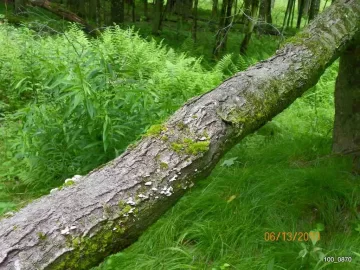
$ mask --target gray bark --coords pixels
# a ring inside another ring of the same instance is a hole
[[[349,43],[360,31],[360,2],[356,0],[340,0],[312,21],[310,25],[269,59],[261,62],[245,71],[235,75],[213,90],[189,101],[161,126],[154,127],[136,146],[102,167],[94,170],[71,186],[36,200],[11,217],[0,221],[0,269],[88,269],[102,261],[105,256],[118,251],[132,244],[142,232],[172,206],[197,179],[207,176],[225,152],[247,135],[256,130],[287,107],[306,90],[315,85],[324,70],[345,50]]]

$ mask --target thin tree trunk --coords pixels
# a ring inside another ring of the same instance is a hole
[[[309,10],[310,10],[311,2],[313,2],[313,0],[304,0],[303,16],[308,16]]]
[[[144,16],[147,21],[148,18],[148,0],[143,0],[144,6]]]
[[[136,5],[135,0],[131,0],[131,4],[132,18],[132,22],[136,22],[136,12],[135,14]]]
[[[198,0],[194,0],[193,17],[192,35],[193,41],[196,42],[197,40],[197,28],[198,12]]]
[[[305,0],[298,0],[298,16],[296,28],[299,29],[300,29],[301,25],[301,21],[303,16]]]
[[[102,17],[102,9],[101,0],[96,0],[96,4],[97,16],[96,15],[97,19],[97,22],[96,22],[98,26],[101,26],[103,22]]]
[[[304,30],[281,49],[273,57],[231,77],[215,89],[190,100],[165,123],[159,126],[154,126],[142,140],[132,150],[128,150],[119,157],[100,168],[96,169],[80,179],[76,179],[74,184],[36,200],[10,217],[0,220],[0,269],[20,269],[24,270],[43,269],[89,269],[103,260],[105,256],[121,250],[135,242],[139,236],[179,199],[197,180],[207,176],[222,156],[232,147],[247,135],[255,131],[285,109],[308,89],[315,85],[324,71],[346,48],[355,37],[360,35],[360,2],[356,0],[340,0],[325,11]],[[329,24],[333,27],[322,27]]]
[[[124,23],[125,11],[125,1],[123,0],[111,0],[111,19],[113,23],[117,23],[120,24]]]
[[[219,29],[217,33],[216,38],[215,45],[213,51],[213,55],[216,59],[224,53],[226,49],[228,30],[229,32],[230,28],[229,22],[230,24],[231,9],[229,10],[229,5],[232,6],[232,0],[223,0],[219,22]],[[230,16],[227,15],[230,11]]]
[[[98,22],[97,13],[98,15],[97,5],[97,1],[99,0],[90,0],[89,5],[89,16],[91,20],[97,24]]]
[[[282,32],[284,32],[287,27],[287,22],[289,15],[290,17],[291,10],[291,6],[292,0],[288,0],[287,6],[284,16],[283,25]]]
[[[293,28],[294,23],[295,11],[296,3],[295,5],[295,0],[293,0],[293,3],[291,13],[291,28]]]
[[[193,4],[193,0],[184,0],[185,3],[184,4],[182,12],[182,16],[184,17],[184,20],[186,20],[191,16]]]
[[[155,0],[154,9],[155,7],[154,14],[152,32],[153,35],[159,35],[159,32],[161,28],[163,12],[163,7],[164,1],[162,0]]]
[[[212,3],[212,17],[213,19],[217,17],[218,13],[218,0],[213,0]]]
[[[251,14],[251,6],[252,0],[244,0],[244,9],[242,19],[241,21],[245,24],[248,18]]]
[[[68,0],[67,3],[68,8],[73,12],[76,13],[78,12],[77,7],[78,7],[77,2],[76,0]]]
[[[245,55],[248,48],[253,31],[255,25],[257,20],[257,16],[259,8],[259,0],[252,0],[251,7],[251,14],[249,18],[248,17],[246,22],[245,29],[245,35],[243,40],[240,46],[240,54]]]
[[[85,0],[77,0],[77,4],[78,8],[77,7],[78,13],[78,15],[83,18],[86,18]]]
[[[259,16],[259,23],[258,28],[259,32],[267,32],[267,29],[270,29],[268,24],[270,24],[272,23],[271,10],[271,0],[262,0],[260,1]]]
[[[309,9],[309,15],[308,20],[309,22],[315,18],[315,16],[317,16],[319,12],[320,6],[320,0],[311,0],[310,6]]]
[[[336,81],[335,94],[335,116],[333,136],[333,152],[343,154],[351,154],[353,157],[353,173],[360,174],[360,45],[354,45],[347,50],[340,58],[339,73]]]
[[[268,7],[266,21],[268,24],[272,24],[272,7],[271,0],[268,0],[269,2],[268,6],[266,7]]]

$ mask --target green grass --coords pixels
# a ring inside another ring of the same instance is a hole
[[[229,75],[273,54],[282,38],[253,35],[247,58],[236,57],[242,37],[240,25],[236,25],[229,36],[228,51],[235,56],[226,55],[218,64],[214,62],[211,55],[215,34],[207,23],[199,22],[198,43],[194,44],[188,31],[192,21],[181,25],[165,21],[162,34],[156,40],[190,56],[202,56],[207,71],[196,61],[144,42],[137,36],[127,39],[130,32],[108,32],[106,42],[91,43],[75,29],[62,38],[44,38],[23,29],[3,31],[0,38],[7,39],[0,48],[0,64],[4,64],[0,74],[0,113],[15,114],[5,120],[0,117],[0,214],[17,209],[33,199],[47,193],[50,188],[61,184],[65,178],[79,172],[86,173],[88,164],[94,165],[93,155],[102,156],[102,161],[112,158],[132,140],[145,130],[147,126],[169,115],[189,97],[209,89]],[[336,62],[324,74],[318,84],[263,128],[234,147],[222,160],[207,179],[203,179],[155,224],[133,245],[122,252],[108,258],[98,269],[106,270],[191,269],[359,269],[360,237],[360,178],[351,174],[351,159],[344,157],[331,155],[331,136],[334,112],[333,91],[338,66]],[[323,227],[318,243],[293,241],[265,241],[264,237],[267,232],[308,232]],[[98,109],[95,120],[91,119],[88,106],[80,105],[65,122],[64,115],[73,104],[67,93],[87,99]],[[128,117],[136,117],[137,124],[141,119],[141,124],[129,132],[124,126],[131,121],[123,121],[112,130],[102,123],[111,116],[117,124],[119,111]],[[320,259],[323,254],[330,256],[351,256],[354,262],[327,265]],[[79,79],[83,78],[84,73],[96,99],[82,94]],[[93,134],[77,134],[72,128],[82,121],[84,125],[93,124]],[[273,14],[276,24],[281,25],[285,1],[279,1]],[[115,130],[126,133],[111,141],[112,153],[106,153],[104,134],[113,137]],[[142,37],[150,37],[150,26],[143,21],[136,24]],[[31,26],[34,19],[42,22],[35,24],[39,27],[44,24],[38,17],[40,10],[35,10],[26,23]],[[108,107],[100,106],[97,102],[110,95],[114,104]],[[200,1],[201,13],[206,14],[211,6],[211,1]],[[74,51],[73,45],[83,52],[80,58]],[[61,134],[49,142],[49,134]],[[33,97],[40,93],[40,100],[35,103]],[[102,97],[99,88],[108,94]],[[86,150],[82,144],[93,145]],[[29,64],[39,68],[29,70]],[[60,102],[54,95],[63,96]],[[65,25],[55,20],[55,25]],[[70,137],[78,143],[71,144]],[[123,93],[115,98],[114,93]],[[82,61],[87,61],[88,65],[82,65]]]
[[[109,257],[97,270],[155,269],[299,269],[360,269],[360,259],[354,252],[360,253],[360,177],[351,174],[351,158],[331,155],[331,131],[333,116],[333,100],[331,95],[337,70],[337,62],[323,75],[317,86],[308,92],[288,109],[253,135],[249,136],[229,152],[218,165],[207,179],[203,179],[154,225],[134,244],[124,251]],[[292,232],[309,232],[323,226],[320,241],[314,244],[310,241],[284,241],[282,237],[277,241],[265,241],[264,237],[267,232]],[[326,264],[321,258],[325,256],[352,256],[352,263]]]
[[[298,241],[282,241],[268,242],[263,239],[266,232],[308,232],[316,228],[318,222],[325,225],[325,230],[321,232],[321,240],[315,245],[329,256],[352,256],[355,262],[355,255],[352,251],[359,252],[360,242],[360,233],[354,229],[360,224],[358,211],[360,191],[359,178],[353,177],[349,172],[351,166],[348,159],[336,157],[320,158],[329,151],[330,140],[314,136],[287,138],[276,135],[269,141],[256,134],[235,147],[225,158],[237,158],[234,165],[230,167],[217,166],[209,178],[202,181],[160,220],[143,235],[138,242],[125,251],[109,258],[99,269],[220,269],[225,264],[230,264],[229,269],[264,269],[273,262],[276,267],[269,269],[318,269],[315,265],[319,260],[308,255],[303,259],[297,257],[303,248]],[[358,269],[360,261],[356,263],[347,263],[329,266],[325,269]],[[313,249],[311,242],[304,242],[309,250]]]

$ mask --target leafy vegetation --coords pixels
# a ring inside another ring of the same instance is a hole
[[[63,184],[63,180],[76,174],[84,174],[116,157],[143,134],[150,136],[159,134],[162,128],[161,122],[191,97],[212,89],[224,79],[273,53],[282,39],[266,35],[254,36],[246,56],[236,55],[243,36],[236,27],[228,36],[228,53],[215,63],[211,53],[215,35],[208,23],[200,24],[196,43],[185,29],[192,27],[186,21],[173,24],[177,30],[164,28],[160,37],[150,37],[151,29],[145,21],[135,22],[136,28],[120,29],[119,25],[106,29],[99,39],[91,39],[73,24],[62,34],[49,36],[49,31],[44,34],[42,25],[51,15],[45,12],[42,20],[24,19],[27,27],[14,27],[5,23],[0,25],[0,214],[19,208],[31,200],[49,192],[51,188]],[[228,153],[208,178],[201,181],[172,209],[143,235],[138,242],[126,250],[110,257],[96,269],[213,269],[358,269],[360,265],[360,194],[359,177],[351,174],[351,159],[331,154],[331,148],[334,108],[333,93],[338,64],[334,63],[326,72],[317,85],[285,111],[257,132],[244,140]],[[265,238],[267,234],[306,232],[319,231],[321,238],[304,241],[289,241],[282,236],[274,241]],[[208,142],[196,145],[190,140],[172,146],[179,151],[185,151],[184,144],[192,154],[207,150]],[[353,262],[334,264],[324,262],[324,256],[351,257]],[[283,2],[273,13],[275,23],[281,24],[286,6]],[[212,1],[199,1],[199,13],[208,15]],[[48,27],[61,30],[65,23],[58,21]],[[34,13],[38,18],[39,10],[33,9]],[[161,167],[166,169],[168,165],[162,162]]]
[[[359,220],[359,200],[360,196],[359,177],[351,174],[351,159],[330,154],[332,140],[333,110],[333,96],[334,82],[337,72],[337,62],[322,77],[318,84],[288,109],[253,135],[249,136],[228,153],[208,178],[201,181],[186,195],[162,218],[143,235],[140,240],[125,251],[109,257],[98,269],[218,269],[358,269],[360,265],[359,249],[360,245]],[[310,233],[310,231],[320,231],[320,240],[308,238],[308,241],[291,240],[288,235],[284,237],[282,232],[290,233],[294,236],[296,232]],[[338,258],[343,256],[352,258],[352,262],[335,264],[323,261],[325,256]],[[279,240],[266,238],[266,233],[281,233]]]
[[[1,96],[6,98],[5,115],[1,128],[3,141],[2,145],[6,150],[2,152],[3,164],[0,169],[1,175],[8,180],[16,178],[28,184],[46,186],[54,180],[62,180],[74,174],[83,174],[117,156],[153,123],[162,120],[191,97],[214,87],[221,81],[223,75],[219,66],[210,72],[201,67],[199,59],[179,55],[155,42],[144,42],[132,29],[122,30],[118,27],[106,30],[100,40],[90,40],[74,26],[62,36],[50,37],[36,39],[33,33],[25,28],[17,29],[3,25],[0,29],[2,35],[0,56],[1,70]]]

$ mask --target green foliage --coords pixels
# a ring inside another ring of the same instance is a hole
[[[201,67],[200,60],[177,53],[158,44],[154,41],[146,42],[132,29],[122,30],[118,27],[107,29],[99,40],[90,40],[74,26],[67,32],[60,36],[52,37],[40,37],[25,28],[13,28],[2,24],[0,28],[0,94],[6,102],[1,108],[7,112],[0,130],[7,152],[1,154],[4,162],[0,169],[0,176],[9,179],[17,177],[26,183],[48,186],[52,181],[64,179],[75,174],[83,174],[117,156],[151,124],[164,119],[191,97],[212,88],[220,82],[222,75],[219,71],[208,72]]]
[[[240,55],[238,55],[234,61],[233,58],[234,58],[232,54],[225,54],[222,59],[218,61],[214,68],[220,72],[224,73],[225,76],[229,76],[233,74],[244,70],[256,61],[252,61],[250,58]]]
[[[121,30],[117,27],[106,30],[103,36],[97,40],[90,40],[74,26],[65,34],[52,37],[43,37],[28,29],[0,25],[0,214],[18,208],[28,201],[47,192],[49,188],[60,185],[64,179],[75,174],[83,174],[120,154],[133,140],[146,132],[151,136],[161,135],[162,125],[157,125],[190,97],[212,88],[225,78],[268,56],[277,48],[276,38],[265,36],[254,36],[247,57],[236,56],[242,36],[235,29],[229,33],[228,55],[207,71],[201,66],[201,59],[189,57],[177,52],[184,51],[191,56],[204,55],[205,64],[211,63],[211,52],[215,36],[207,31],[199,31],[197,44],[193,42],[188,33],[189,24],[185,23],[174,32],[165,29],[162,33],[165,38],[162,44],[170,44],[175,50],[167,48],[153,40],[146,42],[133,30]],[[325,72],[319,83],[288,109],[253,135],[249,136],[224,157],[208,179],[202,181],[133,245],[129,249],[108,258],[99,269],[281,269],[358,269],[360,263],[359,178],[350,174],[351,161],[346,158],[329,155],[333,122],[333,91],[337,68],[337,62]],[[321,231],[321,239],[306,242],[264,241],[265,232],[297,232]],[[209,142],[195,142],[189,140],[171,144],[174,150],[191,154],[207,151]],[[321,258],[325,256],[352,256],[354,262],[334,265],[325,264]],[[200,7],[211,9],[211,0],[200,1]],[[146,36],[150,28],[142,22],[141,34]],[[282,23],[282,14],[274,12],[273,20]],[[28,25],[37,32],[42,26],[34,22]],[[161,169],[168,169],[167,163],[160,163]],[[38,232],[39,239],[44,239],[44,234]],[[199,29],[207,27],[199,21]],[[70,180],[63,187],[75,184]],[[78,239],[72,243],[78,245]]]
[[[334,63],[324,74],[318,84],[290,107],[253,135],[249,136],[231,150],[213,171],[210,177],[199,182],[197,186],[181,199],[177,205],[147,231],[140,240],[125,251],[109,257],[98,269],[110,270],[143,269],[289,269],[358,269],[360,264],[359,249],[360,245],[359,222],[359,203],[360,194],[359,177],[351,174],[351,162],[349,158],[329,155],[331,148],[331,135],[333,116],[333,92],[338,63]],[[308,239],[308,241],[266,241],[263,235],[267,232],[312,232],[320,232],[320,239]],[[352,263],[330,264],[323,260],[323,256],[352,256]],[[178,144],[179,152],[182,148],[182,144]]]

